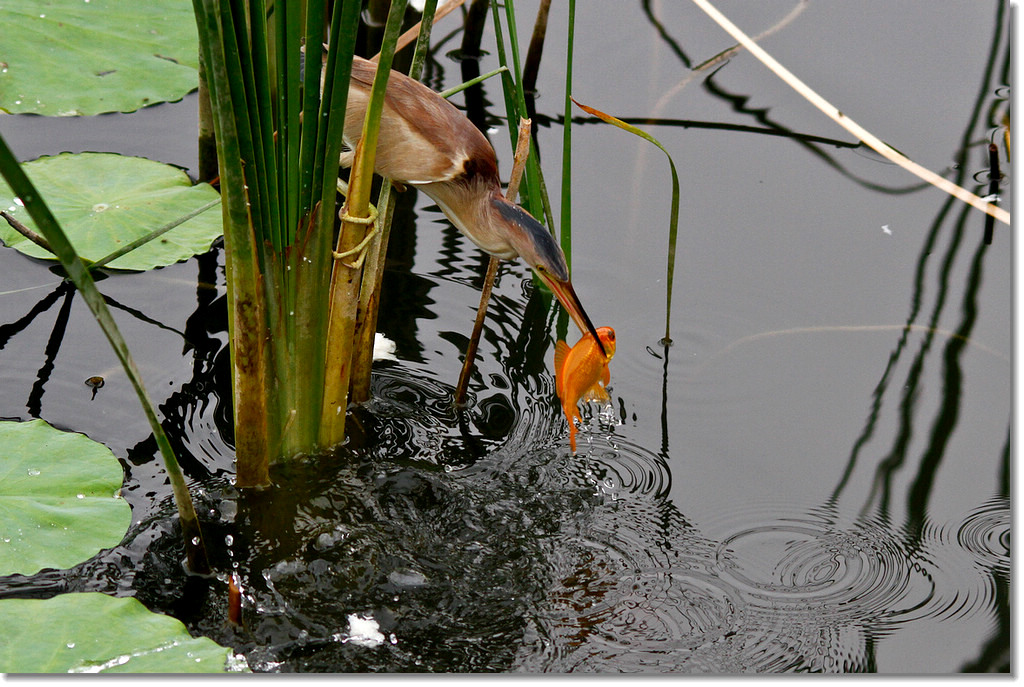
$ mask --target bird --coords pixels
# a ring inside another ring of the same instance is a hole
[[[387,82],[373,170],[379,175],[418,189],[429,196],[458,230],[484,251],[500,259],[522,258],[550,289],[583,333],[589,333],[601,344],[594,326],[573,287],[564,253],[544,226],[524,209],[506,198],[501,188],[495,151],[483,133],[457,108],[429,87],[393,69]],[[346,107],[343,140],[348,150],[342,153],[341,167],[350,167],[361,134],[377,64],[354,55]]]

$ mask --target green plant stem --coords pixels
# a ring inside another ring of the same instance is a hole
[[[193,0],[207,74],[216,135],[221,184],[229,326],[236,461],[236,485],[243,488],[269,485],[270,439],[269,409],[270,395],[267,383],[268,358],[265,343],[269,336],[266,321],[262,278],[250,208],[256,211],[258,203],[250,204],[245,175],[245,161],[256,164],[252,156],[253,142],[248,131],[241,131],[248,123],[248,106],[242,97],[245,89],[240,73],[229,70],[228,57],[237,47],[231,39],[231,48],[226,47],[227,30],[217,0]]]
[[[80,258],[45,202],[20,166],[4,140],[0,136],[0,171],[17,197],[21,199],[27,211],[50,245],[51,249],[82,296],[122,365],[140,401],[162,457],[165,470],[171,483],[182,529],[188,566],[191,571],[200,574],[208,574],[210,570],[199,522],[184,477],[169,441],[158,418],[156,409],[146,390],[140,373],[102,295],[97,289],[87,266]]]
[[[323,402],[320,420],[320,445],[327,448],[344,440],[345,419],[352,368],[351,343],[355,334],[362,264],[363,253],[350,259],[335,259],[331,282]],[[395,0],[391,5],[385,30],[384,38],[360,140],[356,147],[349,183],[349,194],[343,208],[342,225],[337,244],[337,252],[344,255],[363,242],[370,227],[358,221],[353,222],[347,218],[365,219],[369,217],[369,200],[379,126],[390,69],[407,2],[403,0]]]
[[[573,69],[575,0],[568,0],[568,33],[565,72],[565,93],[564,104],[565,120],[563,128],[562,173],[560,211],[560,243],[571,275],[572,257],[572,247],[571,178],[572,168],[571,101]]]
[[[370,386],[380,290],[382,286],[384,267],[395,202],[392,185],[389,179],[384,178],[378,198],[377,207],[380,214],[378,220],[378,231],[368,247],[360,289],[355,331],[352,370],[350,381],[350,402],[357,403],[368,400],[370,396]],[[422,14],[409,76],[414,79],[419,79],[429,48],[429,40],[433,23],[441,17],[434,17],[438,0],[427,0]],[[401,38],[395,48],[400,49]]]
[[[440,96],[446,99],[462,91],[497,75],[508,72],[507,66],[502,66],[490,71],[439,93]]]

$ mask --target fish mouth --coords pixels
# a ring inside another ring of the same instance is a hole
[[[537,273],[558,299],[582,332],[591,334],[596,342],[602,354],[607,358],[608,356],[603,343],[598,335],[592,322],[582,305],[570,281],[561,281],[539,270]]]

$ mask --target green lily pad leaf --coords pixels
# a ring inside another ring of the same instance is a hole
[[[25,163],[24,170],[45,200],[80,256],[87,260],[96,261],[219,197],[218,192],[206,183],[193,185],[186,173],[177,168],[142,158],[103,153],[66,153]],[[143,270],[169,265],[207,251],[222,231],[222,217],[219,207],[215,206],[110,263],[107,267],[128,270]],[[54,259],[49,252],[26,239],[4,222],[0,222],[0,239],[7,245],[33,257]],[[25,209],[4,182],[0,180],[0,207],[31,229],[36,229]]]
[[[27,599],[11,599],[0,601],[0,622],[4,629],[5,641],[0,644],[0,671],[7,673],[175,673],[226,672],[235,663],[231,649],[220,646],[207,637],[192,637],[181,622],[173,618],[151,612],[135,598],[117,598],[98,593],[62,594],[47,600]]]
[[[4,48],[0,57],[0,111],[58,116],[91,115],[107,112],[131,112],[149,104],[178,100],[198,86],[198,39],[192,4],[187,0],[147,0],[138,3],[119,0],[5,0],[0,7],[0,26],[4,26]]]
[[[41,419],[27,422],[0,422],[0,576],[15,573],[32,574],[44,568],[64,569],[88,559],[102,549],[117,545],[123,539],[131,520],[131,508],[118,494],[123,481],[123,469],[108,448],[80,434],[59,431]]]

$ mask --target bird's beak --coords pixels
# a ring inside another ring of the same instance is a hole
[[[603,355],[607,358],[607,353],[601,340],[597,334],[595,327],[584,309],[570,281],[561,281],[545,273],[537,272],[538,275],[551,290],[572,318],[581,331],[585,333],[589,332],[597,343]]]

